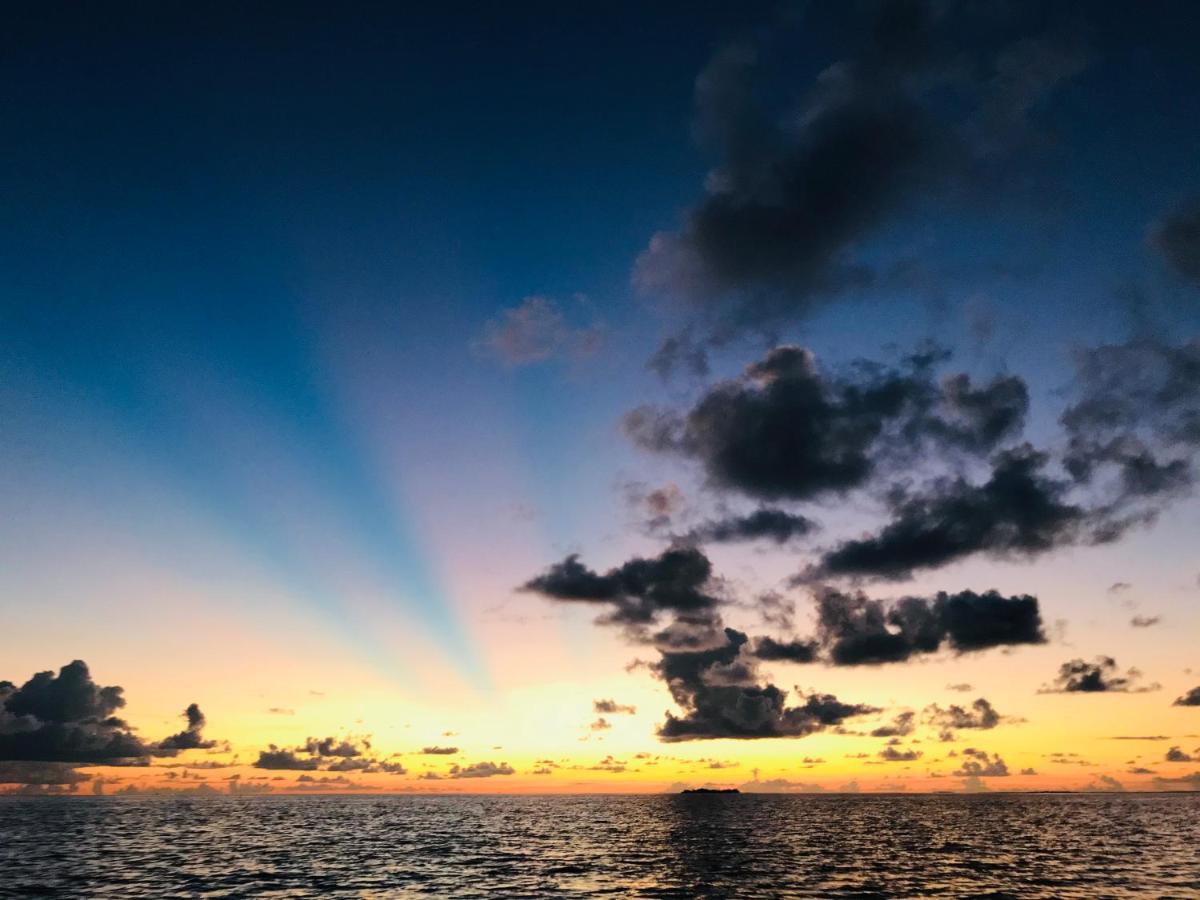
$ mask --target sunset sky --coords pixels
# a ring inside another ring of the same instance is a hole
[[[110,793],[122,790],[644,792],[713,784],[761,791],[1200,790],[1200,60],[1194,3],[1144,4],[447,4],[417,12],[395,6],[129,4],[11,9],[0,42],[0,113],[7,124],[0,179],[0,791]]]

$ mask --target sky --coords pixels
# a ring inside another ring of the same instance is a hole
[[[14,11],[0,40],[0,417],[0,792],[662,792],[708,784],[761,791],[1200,790],[1200,501],[1200,74],[1193,4],[892,2],[623,4],[257,5],[36,5]]]

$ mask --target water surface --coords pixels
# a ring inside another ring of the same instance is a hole
[[[430,796],[193,797],[9,799],[0,802],[0,896],[107,897],[675,897],[1200,897],[1200,795],[670,796],[583,797]]]

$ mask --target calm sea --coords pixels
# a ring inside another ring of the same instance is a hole
[[[672,796],[581,797],[417,796],[8,799],[0,802],[0,897],[546,897],[569,896],[662,897],[1200,897],[1200,795],[766,796]]]

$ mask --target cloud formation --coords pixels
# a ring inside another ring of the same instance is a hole
[[[966,729],[990,730],[1000,724],[1002,718],[989,701],[981,697],[975,700],[968,709],[954,703],[945,709],[934,703],[925,709],[926,720],[932,725],[939,728],[942,740],[952,740],[954,731]]]
[[[641,448],[699,461],[710,485],[764,500],[811,500],[865,486],[887,460],[914,453],[928,444],[971,454],[984,453],[1020,431],[1028,404],[1027,390],[1021,380],[1007,376],[976,387],[964,374],[937,381],[935,368],[945,355],[933,351],[912,355],[895,368],[860,360],[845,374],[823,373],[810,350],[791,345],[775,347],[761,360],[748,366],[741,377],[714,385],[684,415],[643,406],[626,416],[625,431]]]
[[[845,541],[827,552],[806,577],[815,578],[851,577],[902,580],[910,578],[915,570],[937,568],[981,552],[999,558],[1029,558],[1085,537],[1094,544],[1113,538],[1107,523],[1099,530],[1089,528],[1091,518],[1086,510],[1066,500],[1070,485],[1043,473],[1050,457],[1027,444],[996,454],[989,480],[979,485],[962,478],[951,479],[912,496],[897,491],[889,501],[891,521],[873,536]]]
[[[657,733],[665,741],[725,738],[749,739],[781,737],[802,737],[843,723],[846,719],[879,711],[866,705],[845,703],[828,694],[811,694],[796,706],[787,706],[787,693],[772,684],[759,685],[753,657],[742,654],[748,640],[746,634],[726,627],[719,641],[707,648],[696,650],[662,650],[660,661],[650,667],[667,685],[676,702],[685,713],[680,717],[670,713]]]
[[[211,749],[218,745],[217,741],[204,738],[202,733],[206,722],[206,718],[196,703],[191,703],[182,714],[188,723],[185,729],[158,742],[151,752],[156,756],[175,756],[182,750]]]
[[[967,778],[1008,777],[1010,773],[1004,760],[997,754],[989,755],[987,751],[969,747],[962,751],[963,759],[959,767],[953,774]]]
[[[514,774],[514,769],[505,762],[497,763],[486,761],[463,766],[453,765],[449,771],[449,777],[454,779],[485,778],[496,776],[505,776]]]
[[[746,329],[761,330],[810,313],[834,297],[887,281],[886,268],[856,260],[853,247],[920,199],[1002,188],[1032,130],[1031,114],[1046,94],[1084,68],[1087,56],[1075,43],[1009,23],[987,40],[965,25],[970,16],[964,3],[876,4],[865,20],[846,24],[857,45],[850,55],[826,67],[801,98],[774,109],[763,98],[780,94],[770,72],[771,49],[765,40],[743,40],[719,51],[695,81],[696,133],[721,159],[705,180],[706,194],[687,212],[678,231],[656,233],[635,267],[634,284],[644,292],[680,299],[719,339]],[[903,270],[903,260],[894,260],[889,268]]]
[[[1038,693],[1097,693],[1102,692],[1141,693],[1159,689],[1159,685],[1153,684],[1142,687],[1137,684],[1142,674],[1135,668],[1122,673],[1113,657],[1099,656],[1090,662],[1082,659],[1072,659],[1062,664],[1054,680],[1040,689]]]
[[[594,355],[603,346],[604,330],[598,323],[585,328],[572,327],[558,304],[552,299],[541,296],[529,296],[518,306],[505,310],[485,326],[483,334],[476,343],[477,349],[510,368],[526,366],[554,359],[578,360]]]
[[[61,667],[57,676],[51,670],[37,673],[19,688],[7,681],[0,682],[0,760],[14,760],[88,764],[114,764],[145,763],[152,749],[139,738],[125,721],[113,714],[125,705],[122,687],[100,686],[94,682],[87,666],[81,659]]]
[[[692,547],[674,547],[651,559],[635,558],[603,574],[596,573],[579,562],[578,555],[571,555],[523,585],[522,590],[534,592],[555,600],[609,605],[611,609],[597,620],[604,624],[645,625],[655,621],[663,611],[685,614],[714,609],[720,601],[709,589],[712,576],[711,563],[701,551]]]
[[[870,665],[905,661],[919,655],[935,653],[944,648],[962,654],[997,647],[1042,643],[1046,641],[1037,599],[1027,595],[1004,597],[994,590],[980,594],[968,590],[954,594],[940,592],[932,598],[906,597],[895,600],[872,599],[861,593],[847,593],[823,586],[816,591],[818,623],[815,641],[825,659],[838,666]]]
[[[1172,706],[1193,707],[1200,707],[1200,685],[1193,688],[1174,700]]]
[[[632,715],[636,714],[636,707],[632,705],[621,704],[611,699],[601,699],[593,701],[593,711],[598,714],[606,715],[621,714],[625,714]]]
[[[794,539],[806,536],[817,529],[816,523],[804,516],[776,508],[764,507],[745,515],[733,515],[725,518],[704,522],[688,533],[687,541],[697,543],[733,543],[760,540],[769,540],[780,546]]]

